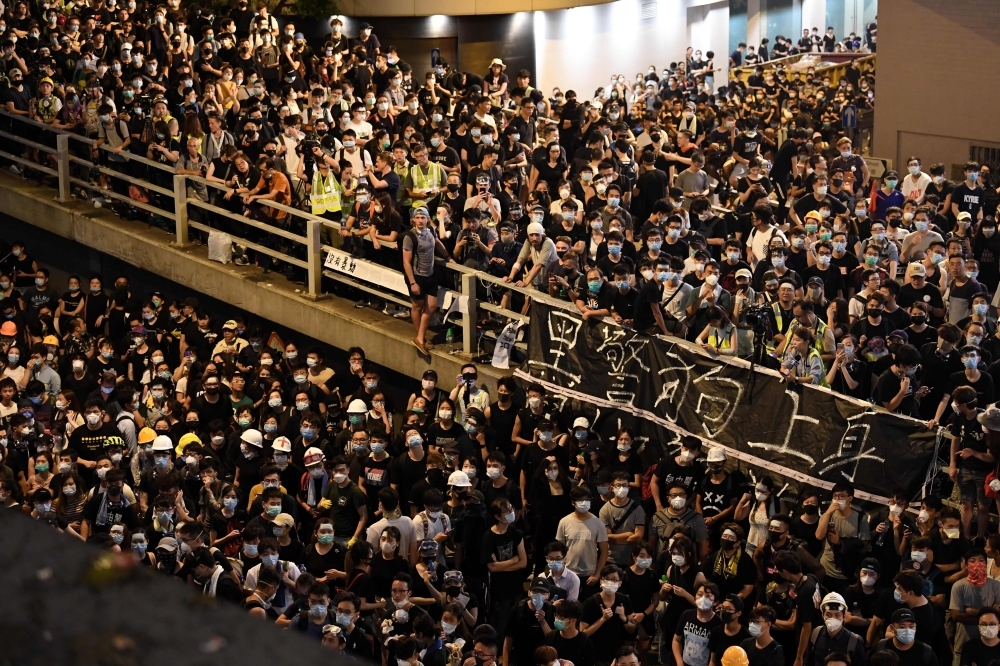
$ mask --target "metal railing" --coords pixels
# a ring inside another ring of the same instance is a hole
[[[171,224],[174,241],[178,247],[190,247],[192,230],[206,235],[223,230],[206,221],[225,222],[229,228],[225,230],[235,243],[275,261],[284,262],[305,274],[306,295],[316,300],[324,297],[322,281],[324,277],[402,306],[411,306],[403,279],[401,288],[394,288],[383,281],[365,281],[344,273],[326,269],[325,262],[332,253],[342,252],[341,248],[323,242],[324,230],[329,229],[339,232],[341,224],[293,207],[260,198],[254,202],[286,214],[287,223],[280,227],[219,207],[218,200],[210,196],[207,201],[187,195],[189,186],[196,185],[207,190],[231,191],[228,187],[200,176],[176,173],[177,165],[163,163],[124,150],[115,155],[127,165],[140,165],[148,170],[146,178],[139,178],[129,172],[102,165],[91,156],[95,148],[110,154],[115,153],[105,142],[98,147],[96,140],[0,110],[0,124],[11,131],[0,130],[0,158],[18,166],[24,173],[36,176],[39,183],[56,188],[58,202],[69,203],[81,190],[91,197],[105,197]],[[481,283],[575,311],[575,305],[527,287],[520,287],[488,273],[459,264],[438,260],[446,276],[452,278],[454,284],[439,291],[443,304],[459,299],[462,333],[462,351],[471,355],[480,350],[481,336],[489,333],[476,329],[480,311],[509,320],[515,319],[527,324],[531,319],[526,315],[477,298],[477,286]],[[402,273],[366,259],[352,258],[352,262],[381,271],[390,271],[398,278]],[[139,187],[147,196],[143,202],[128,195],[128,186]],[[95,174],[103,175],[109,184],[106,189],[92,181]],[[260,238],[247,238],[249,234],[235,232],[242,228],[259,232]],[[193,210],[204,211],[206,219],[191,219]],[[380,241],[383,247],[396,248],[396,243]],[[44,142],[54,137],[55,148]],[[371,243],[367,236],[354,238]],[[40,142],[21,135],[35,136]],[[289,229],[304,229],[304,234]]]
[[[832,85],[837,85],[841,77],[845,75],[852,62],[857,62],[863,72],[875,67],[876,54],[845,54],[813,53],[809,52],[793,55],[767,61],[753,65],[743,66],[729,70],[729,80],[739,79],[745,84],[757,66],[763,66],[765,71],[775,72],[779,67],[789,67],[806,58],[818,57],[818,63],[814,70],[819,77],[830,76]]]

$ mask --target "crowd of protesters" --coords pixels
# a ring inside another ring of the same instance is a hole
[[[44,254],[12,238],[0,256],[0,503],[78,538],[121,553],[135,564],[245,608],[249,615],[307,634],[351,656],[410,666],[544,665],[805,666],[987,665],[999,656],[1000,538],[989,525],[1000,411],[994,406],[993,360],[1000,346],[990,292],[997,289],[996,186],[986,165],[967,163],[961,184],[913,156],[903,177],[891,170],[876,178],[837,125],[844,104],[873,109],[875,73],[855,62],[836,75],[759,65],[748,79],[716,86],[714,55],[693,50],[667,68],[614,79],[588,99],[558,88],[546,97],[522,69],[511,82],[499,58],[482,77],[439,62],[417,74],[362,23],[358,37],[346,37],[337,18],[327,39],[311,45],[290,21],[242,1],[227,11],[95,1],[79,6],[13,4],[2,20],[7,111],[96,139],[95,159],[114,170],[155,181],[160,176],[126,156],[141,155],[225,188],[192,188],[187,194],[259,222],[292,228],[292,217],[262,201],[299,206],[340,225],[328,241],[406,274],[417,346],[424,353],[440,275],[435,255],[574,302],[584,318],[610,317],[637,330],[693,340],[715,355],[751,356],[755,347],[794,384],[819,384],[947,429],[957,510],[933,495],[916,505],[898,490],[884,507],[855,503],[852,484],[787,492],[776,479],[728,460],[724,451],[692,437],[644,452],[630,428],[602,438],[586,415],[558,407],[541,385],[500,380],[492,396],[469,363],[455,379],[428,370],[404,406],[358,346],[347,350],[348,373],[334,372],[325,347],[280,343],[248,317],[219,321],[193,296],[133,293],[127,277],[71,276],[62,295],[50,282]],[[205,215],[207,224],[249,236],[232,218]],[[92,187],[122,188],[122,181],[99,175]],[[513,309],[524,303],[498,291]]]

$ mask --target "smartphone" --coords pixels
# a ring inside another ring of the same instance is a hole
[[[845,351],[845,347],[843,343],[838,343],[836,347],[836,349],[837,353],[841,353]]]

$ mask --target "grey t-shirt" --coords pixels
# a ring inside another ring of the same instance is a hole
[[[1000,602],[1000,580],[987,577],[985,584],[981,587],[973,586],[966,577],[956,582],[952,588],[949,609],[963,612],[969,608],[977,610],[988,606],[992,606]],[[973,636],[978,636],[978,621],[974,620],[969,623],[958,623],[956,630],[955,644],[956,648],[968,641]]]
[[[853,509],[846,519],[838,512],[834,512],[831,517],[830,525],[836,529],[837,535],[841,538],[859,538],[863,541],[870,541],[871,537],[868,520],[866,516]],[[836,565],[832,548],[827,540],[821,558],[821,562],[829,577],[840,579],[844,579],[845,575]]]
[[[631,533],[635,531],[636,525],[645,525],[645,514],[641,504],[637,504],[635,500],[631,500],[621,507],[616,506],[611,502],[604,503],[600,511],[600,520],[609,528],[618,528],[611,530],[613,534]],[[621,543],[617,544],[610,544],[609,560],[623,567],[630,566],[633,543]],[[631,511],[627,518],[624,516]]]
[[[582,579],[591,575],[596,571],[599,558],[599,543],[608,541],[605,524],[595,515],[588,513],[586,520],[580,520],[575,512],[562,518],[558,525],[556,539],[567,546],[567,553],[564,559],[566,567],[578,575]]]
[[[559,260],[554,241],[549,238],[544,238],[538,250],[534,249],[530,242],[525,242],[517,259],[517,263],[524,268],[529,257],[533,263],[542,265],[542,269],[537,274],[533,283],[536,289],[547,292],[548,288],[548,273],[559,264]]]
[[[403,240],[403,250],[413,252],[413,270],[415,276],[429,277],[433,274],[434,268],[435,246],[435,237],[428,227],[422,230],[412,229],[414,235],[407,233]],[[417,238],[417,247],[413,248],[413,235]]]
[[[677,174],[675,183],[677,187],[681,188],[684,193],[695,192],[701,193],[709,187],[709,177],[702,169],[695,173],[685,169]],[[689,204],[689,198],[685,196],[685,209]]]

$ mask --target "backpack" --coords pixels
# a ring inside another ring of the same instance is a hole
[[[924,643],[916,641],[922,648],[922,655],[921,666],[930,666],[932,656],[935,654],[931,647]],[[882,638],[876,645],[871,654],[874,654],[881,651],[889,649],[886,645],[892,640],[888,638]]]
[[[861,639],[857,634],[849,630],[846,630],[850,633],[847,649],[847,655],[853,655]],[[812,632],[810,638],[810,645],[815,646],[821,631],[825,629],[825,625],[820,625],[822,626],[815,627]]]
[[[644,501],[648,501],[652,500],[651,481],[659,465],[651,465],[644,473],[641,482],[641,499]]]

